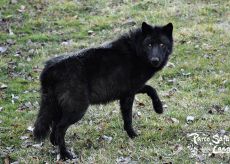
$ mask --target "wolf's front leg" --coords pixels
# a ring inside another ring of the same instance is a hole
[[[159,97],[155,89],[152,87],[148,85],[146,85],[140,89],[137,93],[146,93],[152,100],[153,106],[156,112],[156,113],[160,114],[163,113],[163,107]]]
[[[120,99],[120,106],[122,115],[124,122],[124,128],[126,131],[129,137],[132,138],[136,137],[137,135],[132,126],[132,108],[134,99],[134,95],[133,95]]]

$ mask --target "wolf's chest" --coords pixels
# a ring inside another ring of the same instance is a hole
[[[107,74],[102,76],[98,76],[98,77],[93,79],[90,83],[90,88],[89,92],[90,102],[95,104],[100,103],[104,103],[119,99],[124,96],[130,94],[135,94],[146,82],[150,77],[150,75],[146,75],[145,73],[140,74],[136,74],[132,72],[122,71],[124,72],[118,71],[113,72],[115,73]]]

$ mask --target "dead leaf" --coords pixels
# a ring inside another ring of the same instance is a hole
[[[13,56],[18,57],[22,56],[21,55],[21,52],[20,51],[16,51],[15,55]]]
[[[18,110],[22,111],[26,109],[32,110],[34,107],[32,103],[31,102],[28,102],[21,104],[18,109]]]
[[[31,126],[30,125],[27,129],[27,131],[32,132],[33,132],[34,128]]]
[[[179,123],[179,120],[175,118],[171,117],[165,117],[165,121],[169,123]]]
[[[224,114],[225,110],[227,111],[229,109],[225,107],[222,108],[220,105],[215,104],[211,106],[208,111],[209,114]]]
[[[90,30],[88,31],[88,35],[93,35],[94,33],[94,31]]]
[[[21,4],[20,9],[16,10],[22,13],[25,12],[25,8],[26,8],[23,4],[22,6]]]
[[[33,142],[31,141],[25,140],[27,141],[24,141],[21,145],[22,148],[27,148],[32,146],[33,144]]]
[[[166,66],[166,67],[173,68],[175,67],[175,64],[171,62],[168,62]]]
[[[110,143],[111,142],[113,138],[110,136],[102,135],[104,136],[101,136],[102,139],[109,142]]]
[[[71,39],[72,40],[65,41],[60,44],[63,46],[71,46],[73,44],[73,40]]]
[[[186,42],[186,40],[180,40],[179,43],[181,44],[185,44]]]
[[[229,106],[225,106],[224,108],[224,112],[228,112],[229,110]]]
[[[208,59],[212,58],[212,55],[208,54],[204,54],[203,57]]]
[[[33,49],[31,49],[27,52],[32,55],[35,53],[35,50]]]
[[[208,119],[208,115],[206,114],[204,114],[201,119],[203,120],[207,120]]]
[[[42,141],[40,144],[35,144],[31,146],[38,149],[42,149],[43,143]]]
[[[166,105],[165,103],[163,106],[164,109],[167,109],[168,107],[167,103]]]
[[[20,138],[21,140],[25,140],[29,138],[28,136],[21,136]]]
[[[21,93],[25,94],[30,93],[28,92],[30,91],[26,90]]]
[[[227,89],[223,87],[219,88],[218,91],[219,93],[223,93],[227,91]]]
[[[10,156],[8,154],[4,159],[4,164],[10,164]]]
[[[19,98],[19,96],[16,96],[13,94],[11,94],[12,100],[11,99],[12,104],[14,104],[16,100],[17,102]]]
[[[183,69],[181,69],[182,75],[185,76],[190,76],[192,74],[189,72],[185,72],[185,70]]]
[[[137,102],[137,106],[140,107],[145,107],[145,104],[142,102]]]
[[[7,87],[7,85],[2,83],[0,83],[0,89],[6,89]]]
[[[87,139],[85,143],[85,146],[89,149],[93,146],[93,142],[89,139]]]
[[[165,130],[164,129],[163,127],[160,127],[156,130],[161,131]]]
[[[10,2],[11,4],[15,4],[19,1],[17,0],[11,0]]]
[[[7,49],[7,47],[1,46],[0,49],[0,53],[4,53]]]
[[[39,73],[42,71],[42,70],[43,69],[38,66],[34,66],[33,69],[34,72]]]
[[[212,125],[210,124],[207,125],[209,129],[213,129]]]
[[[29,62],[33,59],[31,57],[27,57],[26,61]]]
[[[198,161],[203,163],[203,162],[205,159],[204,155],[202,155],[198,154],[197,156],[196,154],[196,158]]]
[[[130,18],[128,19],[127,20],[123,22],[123,25],[133,26],[136,25],[136,21]]]
[[[176,145],[175,145],[174,149],[173,152],[174,150],[173,154],[178,154],[183,150],[183,146],[179,144],[178,144]]]
[[[95,32],[91,30],[89,30],[88,33],[88,35],[93,36],[95,35]]]
[[[40,107],[38,101],[35,101],[33,104],[33,106],[36,108],[34,109],[38,109]]]
[[[175,118],[171,118],[172,122],[175,123],[179,123],[179,120]]]
[[[9,39],[6,40],[7,44],[12,45],[16,44],[15,43],[15,40]]]
[[[131,157],[120,157],[116,159],[116,163],[119,164],[127,164],[131,162]]]
[[[134,112],[133,117],[136,118],[141,118],[141,112],[139,110],[138,112]]]
[[[14,146],[8,146],[10,147],[6,147],[6,150],[11,153],[12,151],[13,153],[15,149]]]
[[[135,101],[138,107],[145,107],[145,104],[136,98],[135,97]]]
[[[189,123],[192,123],[194,120],[195,119],[194,116],[187,116],[186,120],[188,124]]]
[[[164,96],[169,98],[174,95],[177,91],[179,89],[175,88],[170,89],[167,93],[166,93],[162,96]]]
[[[224,112],[224,108],[223,108],[219,105],[218,104],[214,104],[212,107],[214,110],[215,108],[215,111],[219,114],[223,114]]]
[[[170,79],[169,78],[168,83],[172,84],[176,84],[176,80],[177,82],[176,78],[172,78],[174,79]]]
[[[8,31],[10,36],[14,35],[14,34],[11,28],[9,28]]]
[[[105,127],[106,129],[107,123],[105,122],[100,122],[98,126],[97,125],[97,130],[100,131],[104,131]]]
[[[184,76],[188,76],[192,74],[189,72],[185,73],[187,72],[183,72],[182,75]]]
[[[32,103],[30,102],[26,102],[25,105],[27,108],[32,109],[33,107]]]

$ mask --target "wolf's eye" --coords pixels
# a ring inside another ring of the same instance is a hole
[[[161,42],[160,47],[164,48],[166,46],[162,43]]]
[[[152,47],[152,44],[150,43],[149,42],[148,47]]]

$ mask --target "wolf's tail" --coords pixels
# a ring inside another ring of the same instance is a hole
[[[40,77],[41,85],[41,103],[39,112],[35,123],[34,126],[33,134],[36,140],[42,140],[46,138],[50,131],[50,129],[52,122],[57,114],[57,102],[55,96],[53,92],[53,88],[51,84],[53,79],[51,79],[52,77],[52,72],[50,75],[50,72],[47,67],[43,70],[43,71]]]
[[[52,95],[49,93],[46,94],[42,93],[42,97],[40,109],[35,123],[34,126],[33,134],[36,140],[42,140],[46,138],[50,131],[50,127],[52,123],[53,119],[53,117],[55,114],[55,101]]]

